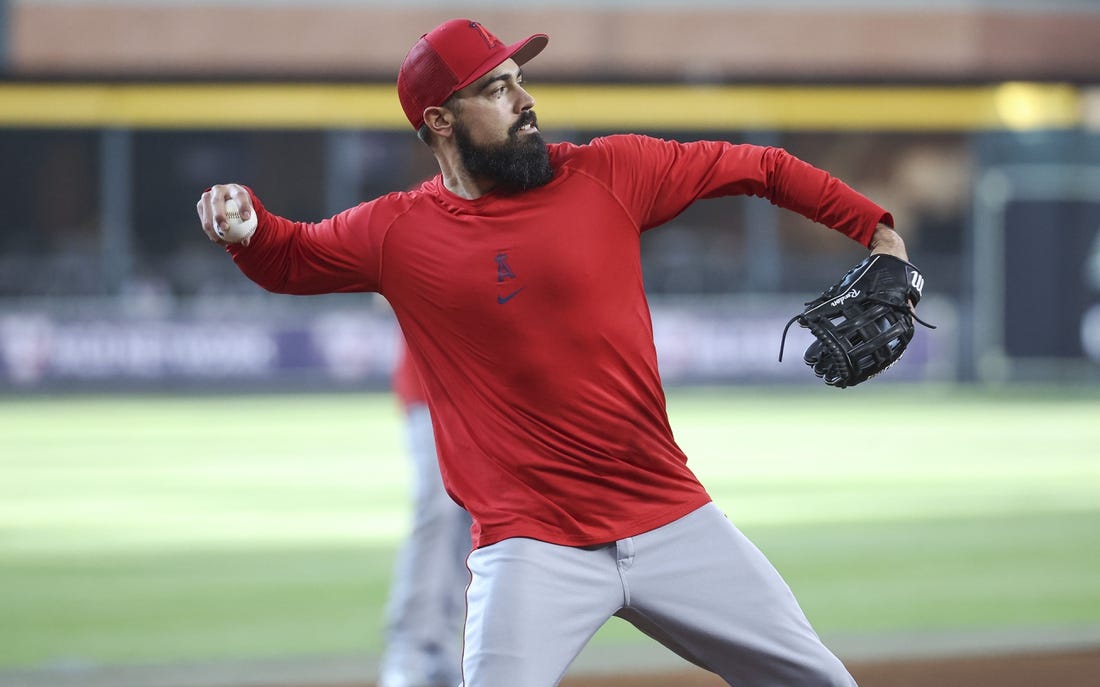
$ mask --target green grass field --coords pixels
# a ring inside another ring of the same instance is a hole
[[[117,664],[377,652],[391,564],[408,515],[406,471],[397,408],[388,394],[222,397],[136,397],[6,398],[0,406],[0,670],[73,662]],[[668,399],[673,425],[695,471],[735,522],[764,550],[789,581],[816,627],[825,635],[1097,626],[1100,614],[1100,395],[1002,390],[995,392],[885,386],[843,391],[829,389],[674,391]],[[619,622],[597,636],[602,643],[648,642]]]

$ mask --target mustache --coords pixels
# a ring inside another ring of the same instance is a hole
[[[518,133],[519,129],[529,124],[538,127],[537,116],[533,110],[527,110],[522,113],[516,123],[509,129],[509,133],[512,134]]]

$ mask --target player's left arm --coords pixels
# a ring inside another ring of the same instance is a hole
[[[727,173],[738,174],[737,169],[744,166],[751,169],[758,175],[739,185],[748,186],[750,194],[766,198],[774,204],[838,231],[870,249],[877,234],[883,252],[899,250],[904,252],[904,246],[896,232],[892,232],[894,221],[891,214],[872,200],[828,172],[802,160],[779,147],[733,146],[731,152],[723,156],[723,167],[733,167]]]
[[[781,148],[713,141],[680,142],[630,135],[600,140],[600,147],[613,162],[609,163],[611,184],[616,194],[634,214],[643,230],[665,224],[697,200],[725,196],[748,195],[764,198],[777,205],[841,232],[868,248],[878,227],[891,228],[894,221],[890,213],[834,176],[799,159]],[[883,250],[898,250],[896,242],[883,240]]]

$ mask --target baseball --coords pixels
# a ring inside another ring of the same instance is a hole
[[[250,237],[257,227],[257,218],[254,212],[247,220],[241,220],[239,204],[234,200],[230,199],[225,202],[226,221],[227,226],[224,230],[220,227],[215,228],[216,232],[221,239],[229,243],[238,243]]]

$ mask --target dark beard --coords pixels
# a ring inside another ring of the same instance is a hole
[[[552,179],[553,173],[546,144],[539,132],[519,136],[519,129],[528,123],[537,124],[534,113],[527,110],[509,130],[507,140],[500,144],[481,146],[474,144],[467,130],[459,120],[455,122],[455,140],[465,169],[472,177],[489,180],[494,183],[496,189],[508,193],[526,191],[546,184]]]

